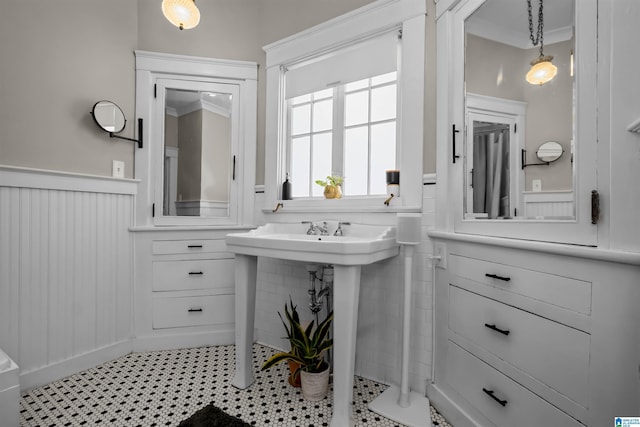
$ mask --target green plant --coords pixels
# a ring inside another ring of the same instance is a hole
[[[333,312],[329,313],[327,317],[314,329],[314,321],[311,321],[309,325],[305,328],[302,327],[296,308],[290,298],[289,307],[285,302],[285,316],[287,320],[286,323],[279,311],[278,314],[284,326],[291,348],[290,352],[280,352],[274,355],[262,364],[261,370],[265,370],[281,362],[288,360],[292,360],[300,364],[299,368],[293,373],[295,379],[301,370],[312,373],[323,372],[327,367],[327,363],[324,359],[324,352],[333,346],[333,340],[327,338],[333,318]]]
[[[323,187],[325,187],[328,185],[336,186],[340,186],[343,182],[345,178],[335,175],[337,176],[331,176],[331,175],[326,177],[326,180],[316,180],[315,183]]]

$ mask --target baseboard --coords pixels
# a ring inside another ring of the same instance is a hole
[[[235,344],[235,329],[221,331],[207,331],[192,333],[177,332],[173,334],[149,336],[140,336],[135,339],[133,345],[133,352],[139,352],[165,350],[206,346],[214,346]]]
[[[69,376],[81,371],[88,369],[130,353],[133,351],[133,340],[129,339],[104,347],[96,349],[86,353],[81,354],[65,360],[26,372],[20,373],[20,387],[22,392],[50,383]]]
[[[447,390],[437,383],[430,383],[427,387],[427,396],[432,406],[452,425],[456,427],[479,427],[493,425],[477,411],[472,408],[467,408],[457,403],[451,396],[454,392]],[[456,394],[456,400],[463,401],[463,398]],[[484,420],[479,422],[476,420]]]

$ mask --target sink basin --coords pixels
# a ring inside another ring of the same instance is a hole
[[[228,234],[226,239],[227,247],[231,252],[249,255],[321,263],[347,265],[361,265],[368,264],[397,255],[399,251],[399,246],[396,242],[396,236],[395,227],[361,224],[342,225],[343,236],[334,236],[333,232],[338,228],[338,221],[316,221],[316,225],[326,222],[329,235],[311,235],[305,234],[310,225],[301,223],[269,223],[249,232]]]

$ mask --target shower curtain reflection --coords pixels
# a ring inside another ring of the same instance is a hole
[[[486,213],[489,219],[508,216],[510,211],[509,188],[509,125],[494,123],[474,121],[473,130],[473,167],[472,176],[473,198],[473,214]]]

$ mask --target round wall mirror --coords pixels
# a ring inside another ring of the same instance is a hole
[[[92,114],[94,120],[99,127],[105,131],[111,133],[117,133],[122,131],[126,124],[126,120],[124,114],[118,105],[110,101],[102,100],[93,105]]]
[[[552,162],[559,159],[562,155],[564,151],[562,147],[558,142],[553,141],[549,141],[544,143],[540,146],[536,152],[536,154],[539,160],[545,162]]]

